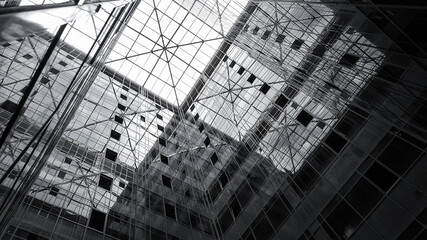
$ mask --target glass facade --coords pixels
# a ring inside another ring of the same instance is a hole
[[[0,50],[0,235],[2,239],[342,239],[426,239],[427,211],[426,100],[427,40],[417,27],[426,23],[427,4],[417,1],[402,3],[382,1],[285,1],[189,0],[160,1],[86,1],[66,2],[0,1]],[[41,20],[49,14],[50,20]]]

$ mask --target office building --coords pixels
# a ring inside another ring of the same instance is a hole
[[[418,27],[426,23],[427,5],[419,1],[401,3],[372,0],[352,1],[200,1],[179,0],[173,1],[42,2],[6,1],[0,10],[1,28],[0,48],[1,184],[0,226],[2,239],[367,239],[426,239],[427,212],[426,101],[427,40]]]

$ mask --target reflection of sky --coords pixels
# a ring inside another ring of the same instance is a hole
[[[141,2],[110,56],[107,65],[118,71],[140,85],[172,103],[177,105],[182,102],[195,83],[221,42],[223,37],[229,30],[243,8],[245,3],[241,1],[212,1],[203,2],[180,1],[181,7],[177,2],[169,1]],[[218,9],[221,13],[221,21],[218,14]]]

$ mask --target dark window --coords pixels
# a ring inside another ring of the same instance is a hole
[[[293,88],[289,86],[287,86],[284,91],[284,95],[290,99],[293,99],[296,94],[297,94],[297,90],[296,90]]]
[[[326,221],[322,225],[326,231],[332,239],[345,239],[349,238],[362,220],[360,216],[344,201],[341,201],[338,205],[333,211],[326,219]]]
[[[267,83],[264,83],[259,90],[260,91],[265,94],[269,91],[270,87]]]
[[[415,221],[413,221],[399,236],[396,240],[401,240],[416,239],[426,239],[427,236],[426,231],[425,229],[424,232],[424,237],[423,234],[419,235],[419,237],[417,238],[415,237],[423,230],[423,226],[417,222]]]
[[[140,116],[141,121],[145,122],[146,120],[147,119],[143,116]]]
[[[201,133],[204,129],[204,125],[202,124],[200,124],[199,129],[199,130]]]
[[[208,147],[210,143],[210,137],[209,139],[208,135],[204,141],[205,146]]]
[[[314,55],[318,57],[323,57],[323,56],[326,51],[326,50],[325,46],[321,45],[317,45],[313,51],[313,55]]]
[[[352,68],[356,63],[359,59],[360,57],[350,54],[346,53],[348,54],[344,54],[344,55],[341,59],[339,63],[341,65],[350,68]]]
[[[23,87],[20,91],[21,93],[25,93],[25,91],[26,91],[28,86]]]
[[[161,137],[159,137],[159,144],[165,147],[166,147],[166,139]]]
[[[216,153],[214,152],[211,156],[210,158],[213,166],[214,165],[216,165],[214,164],[218,161],[218,157]]]
[[[116,140],[120,141],[120,138],[121,134],[114,130],[111,130],[110,137]]]
[[[125,94],[120,94],[120,98],[124,99],[122,100],[127,100],[127,96],[123,95]]]
[[[54,196],[58,196],[57,195],[59,192],[59,188],[52,186],[50,189],[49,194]]]
[[[161,120],[163,120],[163,118],[160,114],[156,114],[156,117]]]
[[[254,229],[253,230],[253,234],[254,234],[256,239],[269,239],[274,232],[274,231],[271,225],[266,217],[264,216],[258,223]]]
[[[170,204],[165,202],[164,205],[165,203],[165,208],[166,216],[171,218],[175,220],[176,218],[175,208],[174,206]]]
[[[41,77],[43,78],[39,81],[43,84],[46,84],[51,80],[47,77]]]
[[[291,48],[295,50],[299,50],[304,42],[304,41],[300,39],[296,39],[291,46]]]
[[[125,187],[125,183],[121,181],[119,183],[119,187],[124,188]]]
[[[115,115],[115,118],[114,118],[116,122],[122,124],[123,122],[123,118],[119,116]]]
[[[233,218],[231,214],[231,213],[227,207],[225,207],[219,215],[219,224],[223,233],[228,229],[233,222]]]
[[[266,40],[268,37],[269,39],[269,37],[271,33],[271,31],[270,30],[266,30],[262,36],[261,39]]]
[[[169,177],[162,175],[162,184],[167,187],[172,188],[171,183],[171,179]]]
[[[199,118],[199,114],[197,112],[195,116],[194,115],[194,119],[196,122]]]
[[[303,109],[297,117],[296,120],[300,122],[303,126],[307,127],[309,123],[310,123],[313,118],[313,116],[304,110]]]
[[[74,57],[71,55],[68,55],[65,57],[71,60],[74,60]]]
[[[157,126],[158,130],[162,131],[163,132],[164,131],[164,127],[158,124]]]
[[[195,107],[196,106],[192,105],[191,104],[190,111],[193,111]]]
[[[287,104],[288,100],[284,95],[280,94],[276,101],[275,102],[276,104],[282,108]]]
[[[318,123],[317,121],[317,126],[321,129],[322,129],[326,126],[324,122],[320,121]]]
[[[295,182],[303,192],[308,192],[319,178],[319,174],[315,171],[313,167],[306,163],[301,168],[295,176],[294,179]]]
[[[364,175],[373,182],[380,188],[386,193],[397,180],[397,177],[385,168],[378,163],[374,162]]]
[[[278,228],[282,223],[286,219],[290,212],[287,207],[281,200],[282,199],[277,198],[277,200],[273,203],[271,207],[267,212],[266,214],[268,218],[272,224],[274,229],[278,229]]]
[[[226,62],[228,58],[228,57],[229,56],[225,55],[222,60],[224,62]]]
[[[58,174],[58,177],[62,179],[64,179],[66,174],[66,172],[62,170],[60,170]]]
[[[23,55],[24,58],[28,60],[32,58],[33,58],[33,56],[29,54],[27,54]]]
[[[68,64],[62,61],[61,60],[58,64],[64,67],[66,67]]]
[[[257,77],[253,74],[251,74],[247,80],[248,82],[252,84],[255,80],[256,78]]]
[[[68,158],[67,156],[64,161],[66,164],[71,164],[72,160],[73,159]]]
[[[57,75],[60,71],[53,67],[48,71],[56,75],[56,73]]]
[[[91,216],[89,222],[89,227],[93,228],[100,231],[103,231],[105,219],[106,219],[106,214],[97,210],[93,209],[92,210]]]
[[[125,109],[127,108],[123,105],[119,103],[118,106],[119,109],[123,111],[127,110]]]
[[[116,154],[118,153],[112,150],[107,148],[106,151],[105,157],[110,160],[114,162],[116,161],[117,157],[118,154]]]
[[[244,67],[240,67],[238,71],[236,72],[241,75],[244,73],[245,69]]]
[[[255,26],[255,27],[252,32],[253,34],[257,34],[260,29],[258,26]]]
[[[229,67],[233,68],[235,65],[236,63],[233,59],[229,65]]]
[[[179,204],[176,208],[176,212],[177,218],[179,222],[184,224],[188,226],[190,225],[190,222],[187,210],[183,208],[179,207]]]
[[[14,170],[12,170],[10,174],[9,173],[8,178],[14,179],[18,176],[19,172],[20,171]]]
[[[129,91],[129,88],[126,86],[122,86],[122,89],[125,91]]]
[[[378,189],[373,186],[373,185],[363,178],[361,178],[353,187],[350,191],[345,198],[357,211],[360,214],[364,217],[372,210],[381,199],[383,195]]]
[[[336,152],[340,152],[347,142],[347,140],[346,140],[338,134],[336,132],[332,131],[330,135],[329,135],[325,141],[325,143],[329,146]]]
[[[168,165],[168,157],[163,155],[164,154],[160,154],[160,158],[161,162],[167,165]]]
[[[235,199],[231,202],[230,207],[231,209],[235,219],[236,219],[239,214],[242,210],[242,209],[237,199]]]
[[[285,36],[281,34],[279,34],[276,39],[275,41],[279,43],[280,44],[282,44],[285,38]]]
[[[223,189],[225,187],[228,182],[228,179],[225,173],[223,172],[219,178],[219,181]]]
[[[18,107],[19,106],[15,103],[9,100],[7,100],[1,104],[1,108],[7,111],[12,113],[16,111]]]
[[[111,187],[113,180],[112,178],[107,176],[103,174],[101,174],[100,177],[98,184],[98,186],[105,189],[109,191],[111,190]]]

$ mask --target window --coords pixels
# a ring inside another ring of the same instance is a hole
[[[222,60],[224,62],[226,62],[228,58],[228,57],[229,56],[225,55]]]
[[[296,120],[300,122],[303,126],[307,127],[309,123],[310,123],[313,118],[313,116],[304,110],[303,109],[297,117]]]
[[[243,29],[244,32],[247,32],[249,27],[249,26],[250,25],[246,24]]]
[[[64,67],[66,67],[68,64],[62,61],[61,60],[58,64]]]
[[[119,183],[119,187],[122,188],[126,187],[125,186],[125,183],[121,181]]]
[[[120,138],[121,134],[114,130],[111,130],[110,137],[118,141],[120,141]]]
[[[74,60],[74,57],[71,55],[67,55],[66,57],[67,59]]]
[[[268,37],[269,39],[269,37],[271,33],[271,31],[270,30],[266,30],[262,36],[261,38],[262,40],[266,40]]]
[[[218,157],[216,153],[215,152],[211,155],[210,159],[212,163],[212,165],[216,165],[214,164],[218,161]]]
[[[104,227],[104,223],[106,218],[106,213],[104,213],[95,209],[92,209],[92,211],[89,222],[89,227],[93,228],[100,231],[103,231]]]
[[[242,75],[244,73],[245,69],[244,67],[240,67],[238,71],[236,72],[240,75]]]
[[[293,88],[289,86],[287,86],[284,91],[284,95],[287,97],[289,98],[287,99],[293,99],[297,93],[297,92],[298,91]]]
[[[17,104],[9,100],[7,100],[1,104],[1,108],[11,113],[15,112],[17,110],[18,106]]]
[[[233,59],[229,65],[229,67],[233,68],[235,65],[236,63]]]
[[[118,156],[117,152],[116,152],[112,150],[107,148],[106,151],[105,157],[110,160],[114,162],[117,160],[117,154]]]
[[[171,179],[169,177],[162,175],[162,184],[167,187],[170,188],[172,188],[171,183]]]
[[[199,128],[199,132],[202,132],[204,129],[204,125],[202,124],[200,124]]]
[[[120,98],[124,99],[122,100],[127,100],[127,96],[123,95],[125,94],[120,94]]]
[[[166,216],[175,220],[176,220],[176,218],[175,207],[172,205],[168,203],[164,202],[165,208]]]
[[[141,115],[140,117],[141,121],[145,122],[146,120],[146,118],[145,117]]]
[[[282,108],[287,104],[288,100],[284,95],[280,94],[278,98],[276,99],[275,103]]]
[[[46,84],[51,80],[47,77],[43,76],[41,80],[39,81],[43,84]]]
[[[164,127],[158,124],[157,126],[158,130],[162,131],[163,132],[164,131]]]
[[[323,128],[327,125],[325,123],[319,120],[317,123],[317,127],[321,128],[319,129],[325,129]]]
[[[101,174],[100,177],[98,184],[98,186],[107,190],[108,191],[112,190],[111,189],[111,187],[113,180],[112,178],[107,176],[103,174]]]
[[[165,147],[166,147],[166,139],[161,137],[159,137],[159,144]]]
[[[275,41],[280,44],[282,44],[285,38],[285,36],[281,34],[279,34],[276,39]]]
[[[18,176],[19,172],[20,171],[15,170],[12,170],[8,176],[8,178],[14,179]]]
[[[167,165],[168,165],[168,157],[162,154],[160,154],[160,158],[161,162]]]
[[[341,201],[337,206],[326,219],[326,220],[322,225],[328,234],[332,239],[348,239],[352,234],[362,220],[360,216],[344,201]],[[336,237],[339,236],[339,238]]]
[[[122,124],[123,124],[123,118],[119,116],[115,115],[115,118],[114,119],[117,123]]]
[[[119,109],[123,111],[127,110],[125,109],[127,108],[123,105],[119,103],[118,106]]]
[[[332,131],[330,135],[326,138],[325,143],[329,146],[336,152],[340,152],[347,142],[347,140],[346,140],[338,134],[336,132]]]
[[[190,111],[193,111],[195,107],[196,106],[192,105],[191,104]]]
[[[204,141],[205,146],[208,147],[210,143],[210,137],[209,139],[208,135]]]
[[[156,116],[159,120],[163,120],[163,118],[160,114],[156,114]]]
[[[304,41],[300,39],[296,39],[291,46],[291,49],[298,50],[299,50],[304,42]]]
[[[67,157],[66,157],[64,161],[64,163],[69,164],[71,164],[72,160],[73,159],[71,159]]]
[[[156,108],[159,110],[161,110],[161,106],[157,104],[156,103]]]
[[[125,91],[129,91],[129,88],[126,86],[122,86],[122,89]]]
[[[366,217],[368,213],[372,210],[381,199],[383,195],[379,190],[366,180],[364,178],[360,178],[360,179],[353,187],[349,192],[345,198],[357,211],[362,217]]]
[[[56,75],[56,73],[57,75],[60,71],[53,67],[48,71]]]
[[[236,198],[231,202],[230,207],[235,219],[236,219],[239,214],[242,210],[242,209],[237,199]]]
[[[265,94],[269,91],[270,87],[267,83],[264,83],[259,90],[260,91],[264,94]]]
[[[260,29],[258,26],[255,26],[255,27],[252,32],[254,35],[257,34]]]
[[[272,227],[267,218],[267,217],[264,216],[258,223],[253,230],[253,234],[254,234],[256,239],[269,239],[274,232],[273,228]]]
[[[365,176],[378,186],[381,189],[385,192],[387,192],[397,180],[397,177],[385,168],[378,163],[374,162],[365,174]]]
[[[53,185],[50,189],[49,194],[54,196],[58,196],[56,195],[58,194],[60,189],[54,186]]]
[[[356,63],[359,59],[360,57],[351,54],[345,53],[347,54],[344,54],[339,63],[341,65],[348,68],[352,68]]]
[[[247,80],[248,82],[252,84],[255,80],[256,78],[256,76],[252,74],[251,74]]]
[[[66,172],[62,170],[61,169],[58,173],[58,178],[64,179],[66,174]]]
[[[194,115],[194,119],[196,122],[199,118],[199,114],[197,112],[195,116]]]

